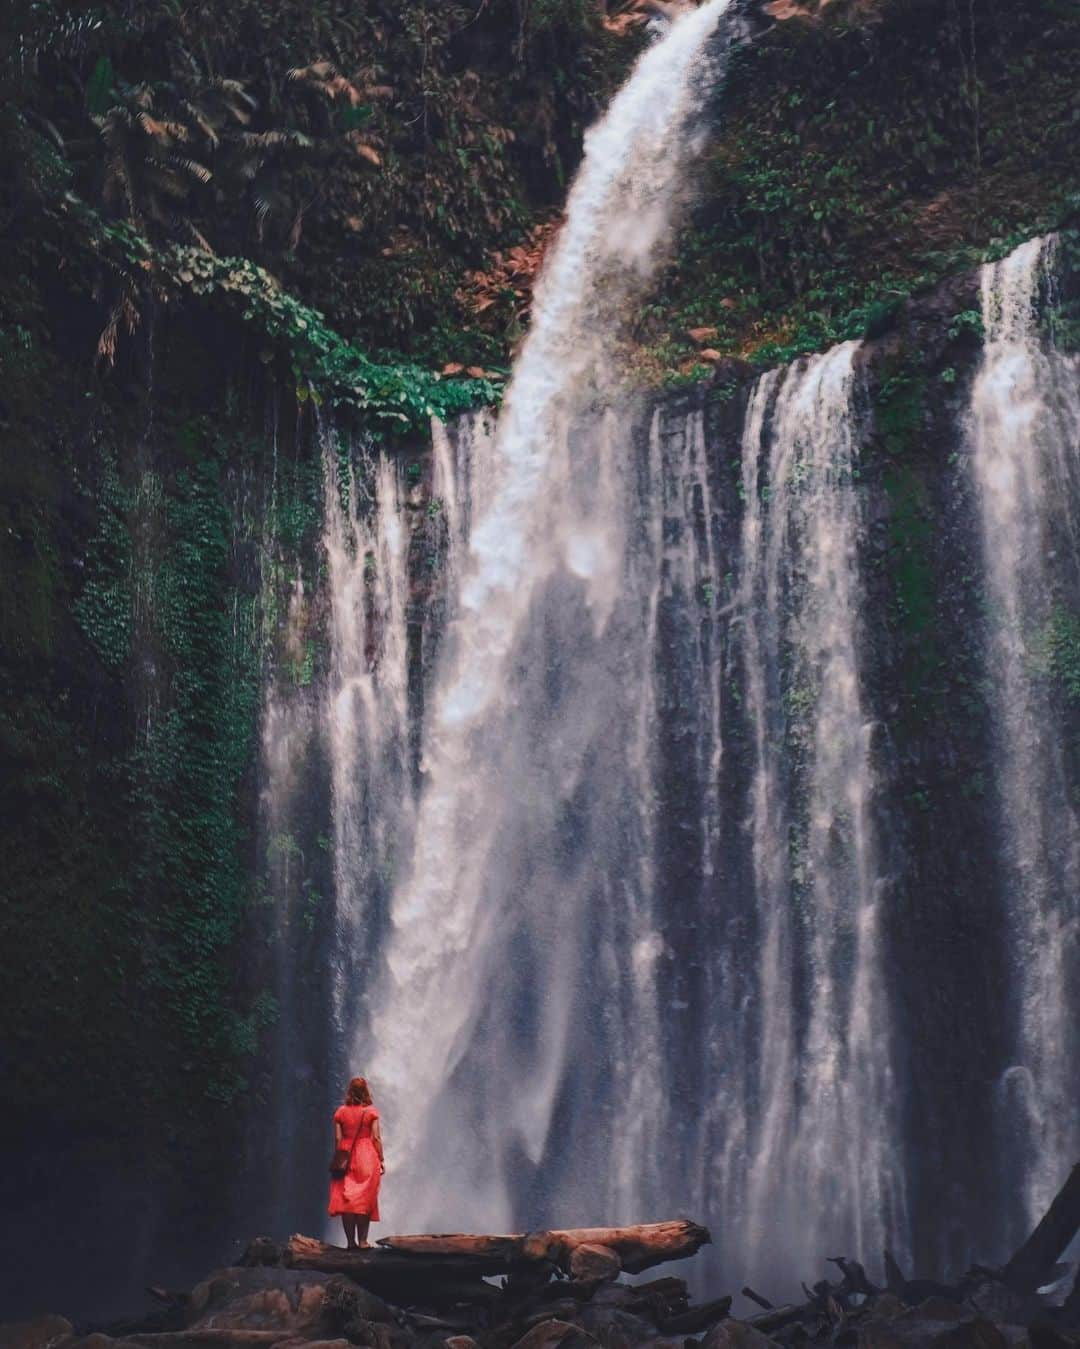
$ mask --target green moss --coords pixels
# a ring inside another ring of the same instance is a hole
[[[87,550],[86,562],[87,576],[81,592],[73,606],[74,615],[104,664],[111,671],[122,671],[130,654],[133,620],[132,569],[132,544],[128,517],[132,507],[131,494],[121,486],[114,458],[106,454],[103,477],[96,494],[98,526]]]
[[[896,612],[901,625],[910,636],[920,638],[919,667],[924,673],[937,661],[932,642],[926,641],[936,614],[936,591],[932,558],[933,536],[930,513],[925,499],[925,487],[920,477],[911,467],[898,465],[887,468],[882,481],[890,503],[889,530],[889,570],[894,586]]]
[[[1032,646],[1037,664],[1058,683],[1071,702],[1080,704],[1080,616],[1059,604]]]
[[[895,362],[893,374],[885,370],[875,393],[874,404],[875,428],[885,451],[892,456],[902,456],[918,446],[922,430],[927,383],[926,375],[912,365]]]
[[[863,335],[876,335],[890,324],[902,298],[1069,219],[1080,203],[1080,166],[1075,155],[1075,89],[1080,76],[1080,9],[1047,25],[1043,0],[1023,0],[1004,8],[990,0],[942,8],[922,0],[881,5],[881,22],[868,25],[778,23],[753,46],[736,52],[718,110],[715,141],[697,178],[698,205],[660,294],[639,326],[639,337],[668,362],[690,365],[695,349],[687,329],[715,325],[711,346],[771,363]]]

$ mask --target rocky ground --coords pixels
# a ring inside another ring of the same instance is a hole
[[[776,1349],[814,1344],[855,1349],[1080,1349],[1080,1281],[1060,1259],[1076,1236],[1080,1211],[1080,1165],[1040,1224],[1007,1264],[1001,1269],[973,1268],[957,1286],[906,1277],[890,1254],[885,1253],[886,1288],[872,1284],[859,1261],[832,1258],[841,1278],[804,1288],[805,1302],[775,1308],[748,1287],[742,1297],[763,1309],[747,1319],[731,1316],[732,1296],[692,1306],[684,1279],[668,1276],[630,1283],[626,1278],[670,1259],[686,1258],[710,1239],[707,1230],[684,1220],[647,1227],[539,1233],[513,1237],[389,1237],[379,1248],[353,1254],[300,1236],[282,1248],[264,1237],[251,1242],[239,1266],[215,1270],[189,1292],[150,1289],[160,1308],[142,1319],[101,1326],[78,1326],[56,1314],[0,1327],[0,1349],[257,1349],[349,1349],[353,1345],[388,1349],[584,1349],[588,1346],[623,1349],[646,1344],[655,1349]]]

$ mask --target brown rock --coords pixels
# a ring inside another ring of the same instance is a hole
[[[1007,1349],[1007,1341],[999,1328],[991,1322],[981,1318],[976,1318],[959,1322],[939,1335],[935,1342],[935,1349]]]
[[[195,1326],[181,1331],[143,1333],[132,1335],[114,1343],[143,1346],[147,1349],[235,1349],[261,1349],[265,1346],[274,1345],[283,1338],[281,1329],[254,1329]]]
[[[775,1349],[775,1342],[750,1325],[738,1320],[727,1319],[712,1328],[702,1341],[702,1349]]]
[[[300,1336],[296,1336],[276,1341],[276,1349],[351,1349],[351,1344],[349,1340],[344,1338],[310,1340]]]
[[[272,1267],[280,1266],[282,1262],[282,1248],[268,1237],[256,1237],[249,1243],[239,1261],[239,1266],[250,1267],[257,1267],[261,1266]]]
[[[523,1337],[514,1344],[513,1349],[592,1349],[599,1346],[599,1342],[578,1326],[555,1319],[545,1321],[534,1327]]]
[[[999,1328],[984,1319],[976,1318],[950,1322],[910,1317],[905,1315],[889,1321],[872,1321],[859,1328],[859,1349],[1008,1349],[1007,1342]]]
[[[323,1287],[316,1285],[307,1285],[300,1288],[293,1297],[281,1288],[266,1289],[231,1300],[219,1310],[209,1312],[196,1323],[201,1328],[264,1330],[287,1330],[297,1335],[315,1328],[322,1314],[324,1297]]]
[[[907,1309],[901,1299],[893,1293],[885,1292],[875,1298],[869,1310],[869,1320],[891,1320],[905,1313]]]
[[[569,1262],[571,1276],[576,1280],[608,1282],[617,1279],[622,1269],[621,1262],[616,1252],[605,1246],[586,1243],[574,1249]]]
[[[0,1325],[0,1349],[48,1349],[73,1334],[72,1324],[60,1315],[47,1314],[25,1321]]]
[[[216,1271],[193,1289],[185,1308],[188,1326],[204,1328],[261,1330],[272,1329],[298,1334],[313,1330],[322,1313],[328,1276],[308,1271],[262,1267],[235,1267]]]
[[[94,1332],[84,1337],[64,1342],[64,1349],[110,1349],[118,1343],[116,1339],[101,1332]]]
[[[931,1296],[916,1306],[905,1310],[902,1314],[904,1319],[943,1322],[956,1322],[973,1318],[973,1314],[970,1308],[940,1296]]]

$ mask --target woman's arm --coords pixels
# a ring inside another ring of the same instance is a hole
[[[372,1131],[372,1139],[381,1164],[381,1171],[385,1172],[385,1163],[381,1130],[381,1123],[378,1118],[373,1122]]]
[[[343,1133],[341,1123],[335,1118],[334,1124],[335,1150],[340,1149],[342,1145]]]

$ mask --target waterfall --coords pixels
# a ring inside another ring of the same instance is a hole
[[[761,378],[751,395],[742,448],[743,515],[739,605],[752,768],[748,821],[758,939],[757,1000],[760,1008],[751,1037],[758,1053],[747,1069],[754,1085],[726,1107],[739,1124],[738,1149],[725,1148],[725,1187],[746,1187],[745,1257],[753,1270],[812,1268],[824,1242],[831,1248],[873,1251],[904,1243],[903,1184],[881,939],[880,881],[872,815],[871,721],[863,703],[860,654],[863,601],[859,564],[860,506],[854,480],[858,462],[855,342]],[[813,1225],[799,1219],[808,1195],[816,1206]]]
[[[1042,331],[1053,245],[1037,240],[982,273],[985,346],[960,428],[954,418],[965,384],[927,395],[926,421],[961,432],[946,478],[932,437],[897,471],[873,417],[882,383],[872,344],[847,343],[741,386],[720,381],[661,398],[630,392],[619,380],[620,335],[664,253],[726,42],[725,4],[717,0],[682,17],[646,55],[590,139],[561,235],[536,291],[534,321],[497,423],[484,414],[433,427],[431,455],[392,454],[323,429],[323,578],[297,576],[282,631],[289,660],[303,663],[318,610],[330,637],[314,680],[269,692],[264,726],[265,794],[281,940],[317,933],[301,960],[278,962],[291,1013],[321,995],[306,980],[327,969],[327,1005],[285,1020],[278,1051],[304,1065],[288,1082],[310,1082],[311,1034],[328,1044],[333,1093],[353,1070],[369,1075],[386,1123],[389,1168],[382,1212],[390,1229],[486,1231],[658,1219],[683,1211],[710,1224],[717,1247],[698,1262],[709,1280],[741,1278],[781,1297],[834,1251],[873,1262],[886,1245],[902,1259],[999,1260],[1009,1246],[997,1196],[972,1195],[989,1130],[1001,1131],[1004,1168],[1023,1175],[1027,1222],[1043,1209],[1080,1145],[1076,1100],[1080,836],[1070,722],[1055,664],[1079,599],[1080,359],[1057,352]],[[962,560],[964,577],[932,591],[924,627],[905,622],[895,556],[903,509],[917,514],[928,559]],[[966,637],[974,649],[953,690],[892,695],[920,639],[938,654]],[[310,795],[335,902],[312,916],[311,864],[294,845],[295,815]],[[971,833],[955,870],[939,849],[955,824]],[[999,998],[988,986],[1006,940],[1012,957]],[[928,709],[957,709],[958,732],[944,735]],[[322,798],[296,759],[321,757]],[[949,1185],[949,1231],[929,1237]],[[938,970],[932,997],[909,971]],[[971,966],[954,973],[953,932]],[[957,1135],[929,1157],[942,1123]],[[282,1151],[303,1132],[291,1116]]]
[[[384,454],[359,454],[329,431],[324,436],[325,526],[324,542],[330,599],[330,670],[324,715],[332,778],[333,849],[339,962],[333,972],[335,1017],[340,1027],[351,1025],[357,996],[366,996],[372,964],[372,939],[379,939],[381,908],[399,849],[408,849],[414,815],[410,764],[406,608],[408,600],[408,533],[402,507],[404,489],[399,466]]]
[[[394,891],[383,979],[369,1021],[358,1026],[357,1042],[396,1126],[386,1209],[395,1223],[499,1227],[515,1217],[509,1176],[545,1177],[528,1204],[537,1217],[588,1218],[635,1216],[659,1183],[641,1159],[656,1154],[666,1121],[655,973],[665,949],[652,912],[654,807],[649,797],[655,603],[639,603],[653,583],[660,537],[634,502],[635,474],[626,415],[604,411],[619,331],[663,254],[697,138],[697,117],[715,82],[714,38],[727,0],[712,0],[674,23],[666,37],[645,53],[604,119],[591,131],[562,232],[537,288],[532,325],[500,418],[485,511],[473,522],[469,557],[424,733],[421,794],[413,854]],[[575,1098],[593,1104],[590,1120],[569,1107]]]
[[[1080,361],[1056,352],[1042,336],[1038,312],[1039,291],[1049,285],[1053,245],[1036,238],[982,271],[981,288],[985,346],[972,391],[967,434],[982,530],[987,614],[987,664],[997,725],[996,764],[1004,886],[1013,970],[1014,1062],[1002,1079],[1008,1157],[1024,1178],[1027,1222],[1039,1218],[1080,1148],[1076,1093],[1080,1055],[1074,996],[1080,981],[1080,821],[1066,781],[1064,725],[1039,661],[1064,587],[1076,588],[1080,575],[1075,509],[1080,483]]]

